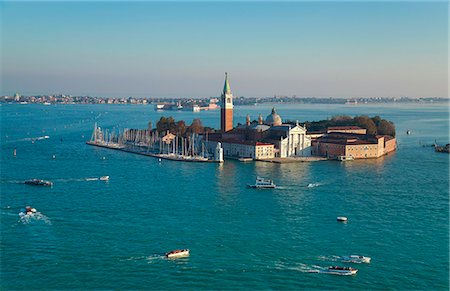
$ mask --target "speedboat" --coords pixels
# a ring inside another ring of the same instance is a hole
[[[342,222],[347,222],[348,220],[348,218],[346,217],[337,217],[337,221]]]
[[[99,178],[101,181],[108,181],[109,180],[109,176],[103,176]]]
[[[20,217],[23,217],[28,216],[29,217],[34,215],[37,211],[36,209],[29,206],[25,206],[27,207],[25,209],[21,209],[20,213],[19,214]]]
[[[168,258],[177,258],[186,257],[190,255],[189,249],[183,249],[181,250],[174,250],[167,253],[164,255]]]
[[[370,263],[372,258],[363,256],[357,255],[351,255],[349,256],[342,256],[341,258],[342,262],[355,263]]]
[[[273,182],[272,180],[269,180],[259,177],[258,176],[254,185],[248,185],[248,187],[252,188],[265,189],[269,188],[271,189],[276,188],[276,186]]]
[[[359,270],[349,267],[331,266],[329,267],[328,267],[326,271],[330,274],[343,275],[355,275],[358,271]]]
[[[25,184],[31,185],[44,186],[53,186],[53,184],[52,182],[39,179],[31,179],[33,180],[29,180],[25,181]]]

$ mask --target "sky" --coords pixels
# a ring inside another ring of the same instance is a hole
[[[224,73],[227,71],[234,96],[260,97],[278,95],[310,97],[380,97],[395,96],[422,97],[427,96],[448,97],[448,21],[449,5],[446,1],[430,2],[334,2],[66,2],[0,2],[1,32],[1,95],[11,95],[17,92],[23,95],[52,94],[56,93],[112,97],[126,96],[145,97],[200,97],[219,96],[223,87]]]

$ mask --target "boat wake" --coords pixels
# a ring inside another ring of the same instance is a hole
[[[93,181],[97,181],[102,180],[102,177],[87,177],[85,178],[73,178],[63,179],[65,178],[58,179],[54,179],[51,181],[60,182],[80,182]],[[102,181],[106,181],[108,180],[104,180]],[[22,181],[21,183],[23,183]]]
[[[50,225],[52,224],[49,218],[43,214],[39,212],[35,212],[31,214],[25,214],[24,212],[20,212],[19,215],[19,221],[17,222],[24,224],[30,224],[36,222],[43,222],[46,224]]]
[[[320,273],[320,272],[325,269],[321,266],[304,264],[302,263],[297,263],[296,265],[292,266],[288,266],[284,264],[276,264],[276,267],[277,269],[288,270],[298,271],[304,273]]]
[[[119,259],[122,261],[145,261],[150,264],[156,261],[160,261],[166,259],[165,255],[163,254],[151,254],[153,255],[145,256],[141,256],[131,257],[123,259]]]
[[[48,139],[51,137],[47,135],[45,136],[35,137],[29,138],[25,138],[17,140],[18,141],[34,141]]]
[[[335,262],[340,261],[341,257],[340,256],[332,255],[330,256],[318,256],[318,259],[322,261],[330,261]]]

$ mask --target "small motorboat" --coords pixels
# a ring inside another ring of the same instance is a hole
[[[29,180],[25,181],[25,184],[31,185],[44,186],[53,186],[53,182],[43,180],[39,179],[31,179],[33,180]]]
[[[329,267],[328,267],[326,271],[330,274],[343,275],[355,275],[358,271],[359,270],[349,267],[331,266]]]
[[[103,176],[99,178],[99,180],[104,181],[108,181],[109,180],[109,176]]]
[[[348,220],[348,218],[346,217],[337,217],[337,221],[342,222],[347,222]]]
[[[370,263],[372,258],[363,256],[357,255],[351,255],[349,256],[342,256],[341,258],[342,262],[353,263]]]
[[[271,189],[276,188],[276,186],[273,182],[272,180],[269,180],[259,177],[258,176],[254,185],[246,185],[251,188],[266,189]]]
[[[167,253],[164,255],[168,258],[177,258],[186,257],[190,255],[189,249],[182,249],[180,250],[174,250]]]
[[[33,216],[37,211],[36,209],[29,206],[25,206],[27,207],[25,209],[21,209],[20,213],[19,211],[19,216],[22,217],[26,216],[30,217],[28,216]]]

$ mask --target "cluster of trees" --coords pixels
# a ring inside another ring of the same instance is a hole
[[[210,127],[204,127],[200,119],[196,118],[192,121],[191,125],[186,125],[185,121],[181,120],[177,121],[172,117],[166,117],[162,116],[156,125],[156,129],[159,134],[164,134],[167,130],[171,133],[179,136],[184,137],[191,135],[193,133],[197,133],[195,134],[201,133],[212,132],[215,130]]]
[[[327,128],[333,126],[358,126],[366,129],[368,134],[375,135],[377,134],[382,135],[389,135],[395,137],[395,125],[391,122],[387,120],[379,118],[381,116],[375,116],[371,118],[368,116],[362,115],[364,116],[349,117],[351,116],[335,116],[330,119],[312,122],[305,122],[306,127],[310,131],[326,131]]]

